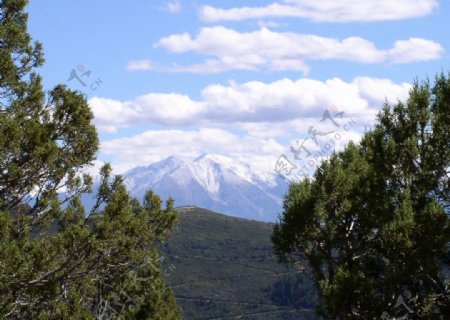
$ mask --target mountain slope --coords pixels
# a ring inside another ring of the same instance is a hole
[[[266,174],[253,169],[247,164],[219,155],[204,154],[193,160],[186,159],[181,157],[172,157],[145,167],[137,167],[124,174],[124,180],[131,194],[136,197],[142,198],[146,190],[152,189],[165,200],[170,196],[175,199],[177,205],[194,205],[236,216],[264,221],[274,221],[282,209],[282,197],[287,188],[286,182],[274,174]]]
[[[244,319],[281,319],[285,320],[296,319],[313,319],[315,298],[311,282],[305,275],[297,270],[278,263],[272,253],[270,238],[273,226],[272,224],[230,217],[195,207],[183,207],[177,209],[180,214],[180,222],[168,243],[162,249],[164,257],[163,266],[166,271],[166,279],[174,291],[186,319],[236,319],[240,317]]]

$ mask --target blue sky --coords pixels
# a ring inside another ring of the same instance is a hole
[[[46,60],[45,66],[40,70],[47,90],[60,82],[85,93],[94,112],[101,140],[100,161],[110,161],[119,173],[134,166],[148,164],[172,155],[193,157],[205,152],[221,154],[247,163],[269,173],[283,153],[291,163],[301,168],[301,162],[290,150],[309,151],[301,160],[308,161],[307,156],[324,150],[327,143],[338,149],[350,140],[358,140],[364,130],[372,124],[385,99],[394,102],[405,99],[414,78],[424,79],[428,76],[432,79],[437,72],[450,70],[449,38],[450,0],[424,0],[314,0],[231,1],[191,0],[168,1],[68,0],[58,2],[47,0],[31,0],[28,7],[30,32],[35,39],[43,43]],[[334,122],[321,120],[326,110],[333,115],[342,112]],[[350,120],[354,124],[348,131],[342,128]],[[72,71],[86,86],[74,78],[68,81]],[[311,136],[311,127],[317,135]],[[340,138],[332,140],[337,132]]]

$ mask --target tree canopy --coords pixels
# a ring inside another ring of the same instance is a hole
[[[167,201],[164,207],[160,198],[151,192],[147,193],[142,204],[129,196],[120,176],[113,176],[110,165],[102,167],[99,185],[94,195],[96,204],[87,210],[81,203],[81,194],[92,191],[92,178],[83,170],[93,163],[99,145],[96,130],[92,123],[93,115],[83,94],[60,85],[44,93],[40,77],[35,70],[43,64],[42,44],[33,41],[27,31],[26,0],[0,0],[0,6],[0,317],[28,319],[107,319],[111,318],[160,319],[180,319],[181,315],[171,290],[165,287],[158,244],[166,240],[177,219],[172,200]]]
[[[406,102],[399,102],[394,105],[387,103],[379,114],[377,125],[363,136],[359,144],[351,143],[342,151],[335,153],[319,166],[313,177],[291,185],[284,201],[284,211],[274,229],[272,237],[276,253],[283,262],[294,262],[305,259],[309,262],[320,296],[319,312],[323,315],[335,319],[391,319],[402,316],[416,319],[435,319],[450,314],[450,221],[450,76],[440,73],[433,84],[416,81]]]

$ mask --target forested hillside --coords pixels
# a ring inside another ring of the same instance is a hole
[[[186,319],[231,319],[245,315],[244,319],[306,319],[313,318],[315,301],[314,291],[303,267],[293,268],[278,263],[272,252],[270,237],[273,228],[272,224],[233,218],[195,207],[181,207],[177,209],[180,215],[180,220],[167,245],[162,248],[163,256],[161,257],[167,281],[174,290],[178,303],[182,308]]]

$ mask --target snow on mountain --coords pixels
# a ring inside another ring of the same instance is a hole
[[[287,189],[287,184],[283,179],[274,174],[270,174],[254,169],[248,164],[221,155],[211,154],[203,154],[195,159],[191,159],[173,156],[159,162],[130,170],[124,174],[124,181],[132,195],[141,200],[147,190],[153,190],[164,199],[170,197],[174,198],[176,206],[193,205],[239,217],[265,221],[274,221],[282,209],[282,197]]]

